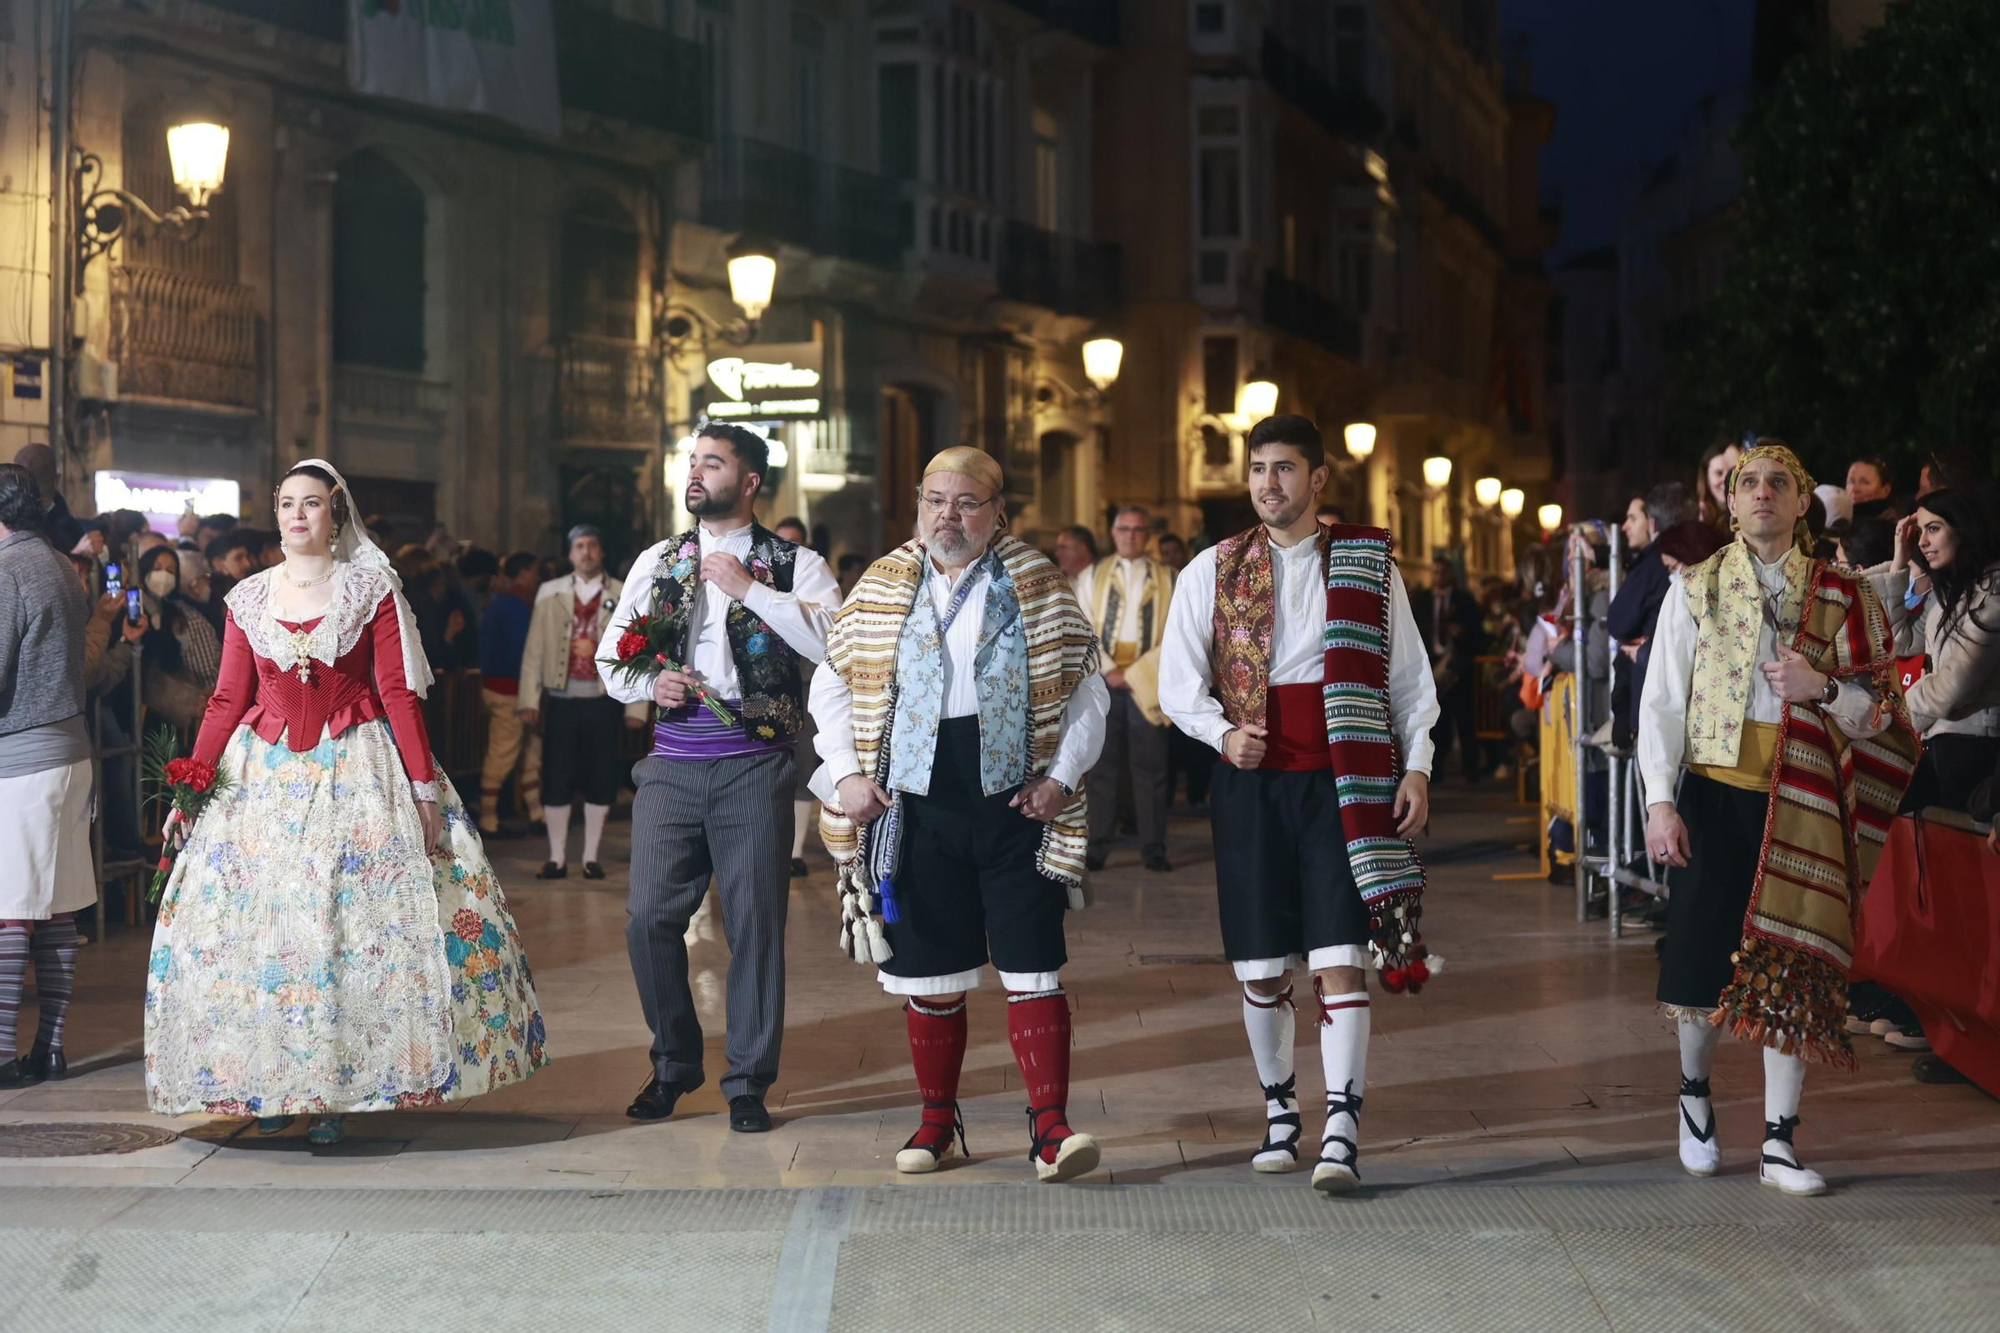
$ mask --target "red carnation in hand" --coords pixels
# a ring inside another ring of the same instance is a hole
[[[166,765],[165,776],[172,786],[185,787],[195,794],[206,794],[214,784],[217,776],[214,765],[190,758],[180,758],[172,761]]]
[[[649,646],[649,641],[646,635],[638,630],[628,629],[619,639],[616,648],[617,656],[620,661],[627,661],[638,657],[645,653]]]

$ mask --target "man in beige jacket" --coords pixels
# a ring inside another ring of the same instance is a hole
[[[1174,570],[1146,553],[1151,531],[1150,514],[1142,506],[1130,505],[1119,508],[1111,526],[1116,552],[1080,575],[1077,588],[1080,602],[1097,634],[1103,673],[1111,701],[1104,750],[1089,775],[1090,838],[1086,864],[1093,871],[1103,867],[1118,818],[1120,781],[1129,772],[1143,860],[1148,871],[1163,872],[1172,869],[1164,851],[1169,784],[1169,728],[1158,702],[1159,649],[1173,592]]]

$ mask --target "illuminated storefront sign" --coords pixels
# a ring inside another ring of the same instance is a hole
[[[231,479],[199,478],[122,471],[100,471],[94,474],[94,499],[100,515],[119,509],[135,510],[145,515],[154,530],[173,536],[176,522],[191,504],[197,515],[225,514],[234,517],[241,515],[241,486]]]
[[[707,379],[719,396],[710,398],[705,409],[712,418],[789,419],[817,417],[824,414],[823,377],[823,350],[817,342],[789,344],[759,344],[747,350],[747,354],[718,358],[707,363]]]

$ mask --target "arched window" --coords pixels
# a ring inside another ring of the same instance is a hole
[[[595,194],[584,196],[565,214],[562,225],[562,280],[564,329],[568,334],[636,342],[639,335],[640,240],[637,228],[626,210],[609,198]]]
[[[425,367],[426,246],[426,201],[421,188],[384,153],[363,149],[340,163],[334,191],[333,297],[334,311],[333,344],[335,361],[421,375]]]

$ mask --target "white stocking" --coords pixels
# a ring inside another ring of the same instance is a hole
[[[1296,1142],[1301,1134],[1295,1091],[1294,1061],[1295,1013],[1290,986],[1272,995],[1260,995],[1246,984],[1243,993],[1243,1018],[1260,1084],[1264,1088],[1267,1119],[1266,1145],[1253,1158],[1253,1166],[1261,1169],[1288,1169],[1297,1164]]]
[[[1320,996],[1321,1022],[1319,1033],[1328,1099],[1328,1115],[1322,1142],[1322,1161],[1340,1162],[1352,1167],[1358,1154],[1358,1117],[1365,1081],[1366,1057],[1372,1019],[1366,990],[1343,994]]]
[[[610,808],[609,806],[584,803],[584,816],[583,862],[598,863],[602,836]]]
[[[550,860],[559,867],[566,866],[567,850],[567,835],[571,812],[571,805],[549,805],[544,806],[550,853]]]

